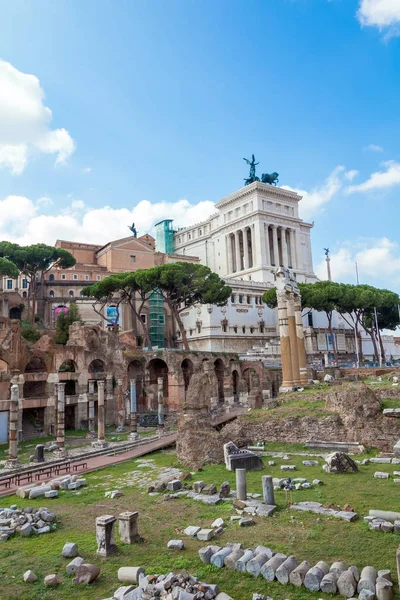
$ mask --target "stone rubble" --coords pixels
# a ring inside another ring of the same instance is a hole
[[[19,509],[14,505],[8,509],[4,508],[0,508],[0,541],[4,542],[14,535],[19,533],[23,537],[27,537],[33,533],[38,534],[47,533],[56,529],[56,515],[44,507],[36,509],[28,507],[24,509]]]
[[[325,508],[321,503],[309,501],[310,502],[300,502],[292,504],[290,507],[291,510],[296,510],[306,512],[311,512],[322,515],[331,516],[342,519],[349,522],[352,522],[358,519],[358,514],[352,511],[348,510],[336,510],[332,508]]]

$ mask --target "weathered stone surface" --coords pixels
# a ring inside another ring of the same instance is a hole
[[[324,576],[329,572],[329,568],[327,564],[323,561],[319,561],[316,565],[309,570],[306,575],[304,581],[304,586],[311,591],[318,591],[320,588],[320,584]]]
[[[229,442],[223,446],[225,463],[228,470],[233,471],[239,468],[242,468],[248,471],[255,470],[259,470],[264,468],[263,462],[259,456],[252,451],[239,449],[233,442]]]
[[[323,467],[326,472],[333,473],[341,473],[358,472],[358,466],[355,461],[351,459],[349,455],[343,452],[334,452],[326,457],[326,465]]]
[[[386,479],[390,478],[390,474],[385,472],[380,472],[378,471],[374,473],[374,478],[382,479]]]
[[[252,559],[247,562],[246,567],[246,571],[257,578],[261,571],[262,566],[271,558],[268,554],[262,552],[257,552],[256,548],[255,555]]]
[[[277,580],[282,584],[288,584],[291,572],[297,567],[297,562],[294,556],[289,556],[276,570],[275,575]]]
[[[141,567],[120,567],[118,571],[118,580],[122,583],[138,584],[141,577],[145,575],[145,570]]]
[[[318,461],[314,460],[305,460],[301,463],[305,466],[310,467],[315,466],[319,466],[320,463]]]
[[[261,575],[268,581],[272,581],[275,579],[275,575],[276,571],[281,564],[287,559],[287,556],[282,554],[276,554],[271,558],[262,566],[261,571]]]
[[[170,540],[167,545],[168,549],[179,550],[183,550],[184,548],[184,542],[181,540]]]
[[[51,491],[52,488],[48,485],[41,485],[43,486],[34,487],[29,490],[29,499],[34,499],[41,496],[44,496],[45,492]]]
[[[290,573],[290,577],[289,579],[291,584],[297,587],[301,587],[303,585],[305,576],[308,571],[312,568],[312,564],[307,561],[303,561]]]
[[[24,582],[28,583],[37,581],[38,578],[35,573],[31,570],[27,570],[24,574],[23,576]]]
[[[67,543],[69,542],[65,543],[63,548],[62,551],[62,556],[65,558],[73,558],[78,556],[78,547],[76,543]]]
[[[205,485],[201,491],[201,493],[209,496],[213,496],[213,495],[217,494],[217,486],[214,484],[207,484],[209,485]]]
[[[197,533],[197,539],[201,541],[207,541],[211,540],[214,536],[215,534],[214,529],[200,529]]]
[[[200,501],[206,504],[213,505],[214,505],[218,504],[222,502],[222,500],[218,494],[214,495],[206,495],[200,494],[193,497],[194,501]]]
[[[353,597],[357,589],[357,583],[355,580],[353,572],[349,569],[350,570],[343,571],[340,575],[337,581],[337,586],[339,593],[347,598]]]
[[[214,545],[211,545],[204,547],[199,550],[199,556],[201,561],[205,564],[210,564],[211,558],[212,556],[221,550],[221,547]]]
[[[376,596],[377,600],[392,600],[393,596],[393,583],[386,578],[378,577],[376,581]]]
[[[246,549],[243,554],[241,558],[238,559],[235,566],[235,570],[241,572],[245,572],[247,563],[253,558],[254,558],[254,554],[252,550],[248,549]]]
[[[184,534],[191,537],[195,536],[201,529],[201,527],[195,526],[189,526],[184,529]]]
[[[28,522],[21,526],[20,531],[20,535],[23,537],[27,537],[32,533],[33,529],[31,523]]]
[[[219,494],[221,498],[229,498],[231,491],[231,490],[229,482],[223,482],[221,485],[221,486]]]
[[[228,547],[225,547],[220,550],[214,554],[212,556],[210,562],[212,564],[215,566],[220,568],[224,566],[224,561],[227,556],[232,552],[232,548]]]
[[[275,511],[277,506],[273,505],[274,506],[262,504],[258,506],[257,506],[255,511],[258,516],[265,517],[270,517]]]
[[[49,587],[54,587],[58,585],[61,582],[57,574],[50,574],[44,577],[44,584]]]
[[[236,549],[224,559],[224,564],[227,569],[234,570],[237,562],[244,554],[244,551],[241,549]]]
[[[246,527],[254,525],[255,523],[254,519],[250,518],[252,517],[247,517],[239,520],[239,526],[244,527]]]
[[[204,481],[195,481],[193,484],[193,489],[195,493],[200,494],[205,485]]]
[[[329,573],[325,574],[320,583],[320,590],[325,593],[334,594],[337,592],[337,584],[338,576],[336,573],[328,572]]]
[[[392,581],[392,577],[391,572],[389,569],[382,569],[377,572],[377,577],[387,579],[388,581]]]
[[[221,518],[216,518],[211,525],[212,528],[216,528],[223,527],[224,525],[224,520]]]
[[[116,517],[112,515],[104,515],[97,518],[96,521],[96,537],[98,545],[97,552],[100,555],[106,557],[118,550],[114,540],[114,524],[116,520]]]
[[[82,557],[76,556],[66,567],[66,571],[68,575],[72,575],[75,574],[79,567],[84,563],[84,559]]]
[[[72,582],[74,585],[78,585],[83,584],[88,585],[92,583],[99,577],[100,573],[100,568],[92,564],[88,563],[82,563],[78,568],[76,572],[76,576]]]
[[[368,590],[375,594],[376,590],[376,586],[377,572],[375,568],[371,566],[367,566],[362,569],[360,579],[358,583],[357,588],[358,594],[363,590]]]

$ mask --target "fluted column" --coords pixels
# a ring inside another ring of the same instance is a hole
[[[293,389],[293,381],[290,342],[287,312],[287,294],[283,291],[277,291],[277,297],[278,317],[281,351],[282,373],[282,378],[281,391],[287,391]]]
[[[307,366],[307,358],[305,349],[304,334],[302,318],[301,304],[301,300],[300,296],[296,294],[294,297],[294,307],[296,328],[297,344],[298,358],[299,366],[300,380],[303,385],[308,383]]]
[[[288,269],[288,252],[286,234],[286,228],[281,227],[281,238],[282,256],[283,266]]]
[[[269,239],[269,226],[268,224],[264,224],[264,235],[266,251],[265,257],[266,255],[266,263],[269,267],[271,264],[270,248]]]
[[[277,227],[276,225],[272,225],[273,244],[273,248],[274,260],[275,267],[279,267],[280,265],[279,251],[278,246]]]
[[[243,253],[244,269],[248,269],[249,267],[249,252],[247,236],[247,227],[242,229],[243,243]]]
[[[240,271],[242,270],[241,265],[240,240],[239,231],[239,230],[237,230],[234,235],[235,239],[235,248],[236,268],[236,272]]]
[[[287,307],[288,328],[290,341],[290,352],[291,356],[292,370],[293,384],[296,386],[301,384],[300,378],[299,361],[299,357],[297,345],[297,338],[296,325],[294,305],[294,293],[288,294]]]
[[[250,238],[250,244],[248,248],[249,258],[249,268],[254,267],[254,252],[253,241],[254,241],[252,228],[250,227],[249,226],[247,233],[247,237]]]
[[[226,235],[226,245],[227,265],[227,273],[229,274],[233,272],[232,255],[231,234]]]
[[[291,252],[292,268],[295,269],[297,268],[297,262],[296,241],[296,234],[295,229],[290,229],[290,246]]]

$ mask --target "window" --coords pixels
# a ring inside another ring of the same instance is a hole
[[[193,332],[193,331],[191,328],[189,331],[189,335],[192,336]]]
[[[243,301],[243,295],[239,294],[239,298],[238,296],[239,300],[239,304],[240,302],[242,305]]]
[[[248,295],[247,298],[247,304],[251,304],[251,296]]]
[[[99,281],[101,280],[101,276],[99,275],[98,274],[96,278],[98,282]]]
[[[50,274],[49,277],[49,281],[54,281],[55,277],[54,278],[54,274]]]
[[[130,255],[130,261],[132,262],[136,262],[136,256],[134,255]]]
[[[54,290],[52,290],[49,292],[49,296],[52,298],[54,298],[55,295]]]
[[[64,274],[63,273],[61,277],[64,281],[66,279],[66,275]]]
[[[254,328],[252,327],[250,327],[250,333],[253,334],[254,332]]]
[[[308,318],[308,325],[309,327],[313,327],[313,317],[312,312],[309,312],[307,316]]]
[[[89,280],[89,276],[87,275],[85,275],[84,278],[85,281],[88,281]]]
[[[200,228],[199,232],[199,236],[203,235],[202,234],[202,230]]]
[[[23,279],[22,282],[22,287],[23,289],[27,289],[28,285],[27,279]]]
[[[237,326],[234,326],[233,330],[234,328],[234,333],[237,333]]]
[[[7,281],[7,289],[13,289],[13,280],[9,279]]]
[[[231,303],[234,303],[235,301],[235,297],[232,293],[231,298]]]
[[[74,297],[74,292],[75,291],[71,290],[69,292],[69,297]]]
[[[28,292],[24,291],[22,296],[24,297],[22,298],[27,298],[27,293]]]
[[[188,240],[191,240],[191,235],[192,234],[188,233]]]
[[[74,280],[77,280],[78,279],[78,275],[76,274],[74,274],[73,277]]]
[[[201,331],[201,326],[199,323],[197,326],[197,331],[200,335]]]
[[[264,325],[260,325],[260,333],[262,333],[263,335],[264,331]]]
[[[244,325],[242,328],[242,332],[245,333],[246,333],[246,329]]]
[[[140,314],[140,318],[143,323],[146,324],[146,314]]]
[[[225,322],[223,325],[222,323],[222,330],[225,334],[227,331],[227,326]]]

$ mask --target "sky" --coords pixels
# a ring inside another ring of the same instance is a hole
[[[42,242],[54,244],[57,238],[98,244],[130,234],[127,227],[134,221],[140,235],[152,231],[155,222],[170,217],[178,227],[193,224],[215,212],[214,203],[241,187],[249,169],[241,158],[255,154],[261,173],[278,171],[280,184],[301,194],[300,217],[315,224],[312,233],[314,268],[319,277],[325,278],[324,247],[330,247],[333,279],[355,283],[356,260],[361,282],[400,291],[399,201],[400,183],[400,0],[129,0],[0,0],[0,238],[24,244]]]

